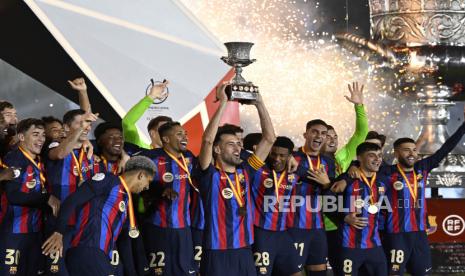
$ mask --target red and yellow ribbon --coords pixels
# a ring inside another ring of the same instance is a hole
[[[370,202],[373,206],[374,203],[375,205],[373,195],[374,197],[373,190],[373,186],[375,185],[376,179],[376,173],[374,173],[374,174],[370,182],[369,182],[367,178],[363,172],[361,172],[361,177],[362,179],[370,189]]]
[[[273,170],[273,175],[275,187],[275,192],[277,201],[279,204],[279,188],[281,187],[281,183],[282,183],[287,173],[285,172],[287,171],[283,171],[278,181],[277,176],[277,174],[275,170]]]
[[[404,179],[406,183],[408,188],[411,195],[414,200],[414,204],[416,202],[417,198],[418,189],[418,185],[417,176],[415,170],[413,170],[413,175],[414,181],[413,188],[412,188],[408,178],[403,170],[400,166],[401,165],[397,164],[397,168]]]
[[[119,176],[119,178],[128,196],[128,209],[129,217],[130,229],[135,229],[137,228],[136,223],[133,204],[131,192],[126,182],[122,176]]]
[[[85,151],[83,147],[81,147],[79,151],[79,161],[78,159],[74,153],[74,150],[71,151],[72,156],[76,165],[76,166],[78,173],[80,181],[81,183],[84,179],[82,172],[82,162],[84,158]]]
[[[45,185],[46,179],[42,171],[41,163],[40,161],[40,157],[38,157],[39,160],[37,164],[34,159],[30,156],[30,154],[25,151],[22,147],[18,147],[18,148],[27,159],[39,170],[39,175],[41,183],[41,186],[42,190],[45,190]]]
[[[308,154],[305,148],[305,146],[302,146],[302,151],[306,154],[310,169],[313,171],[315,171],[310,155]],[[317,160],[317,164],[316,169],[318,170],[320,169],[321,161],[320,155],[318,153]]]
[[[189,183],[194,189],[194,190],[198,192],[199,191],[197,187],[193,184],[186,160],[183,154],[181,153],[182,164],[173,154],[172,154],[166,150],[164,150],[169,157],[178,164],[178,166],[184,170],[187,174]]]

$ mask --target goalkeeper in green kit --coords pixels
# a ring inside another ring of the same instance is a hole
[[[347,100],[354,104],[356,116],[356,126],[355,131],[347,144],[338,150],[338,137],[333,127],[329,126],[326,141],[322,151],[326,155],[334,158],[336,166],[336,177],[346,171],[356,156],[356,147],[364,141],[368,133],[368,122],[363,102],[363,85],[359,86],[358,81],[348,86],[351,97],[346,96]],[[337,263],[338,249],[340,246],[338,235],[337,226],[339,223],[334,215],[330,213],[324,215],[324,222],[327,236],[328,246],[328,259],[334,271],[338,271],[336,267]]]

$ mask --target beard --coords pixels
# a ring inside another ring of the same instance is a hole
[[[240,165],[242,162],[242,161],[239,156],[239,158],[235,156],[231,155],[232,156],[222,156],[222,161],[227,164],[229,165],[236,166]]]
[[[405,158],[400,158],[398,161],[403,167],[407,168],[411,168],[415,165],[414,164],[410,164],[408,160]]]

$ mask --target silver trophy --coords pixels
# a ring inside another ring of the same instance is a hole
[[[449,136],[447,126],[450,116],[449,107],[454,105],[458,101],[465,101],[465,96],[462,90],[455,94],[453,88],[461,84],[465,76],[465,6],[461,1],[449,0],[369,0],[371,31],[371,39],[366,38],[351,34],[338,35],[338,39],[343,46],[359,56],[364,56],[370,65],[371,74],[378,80],[387,80],[379,86],[385,85],[391,88],[389,92],[394,97],[401,97],[417,102],[419,109],[419,118],[422,126],[417,143],[421,154],[425,156],[432,154],[440,147]],[[433,170],[429,177],[429,185],[438,187],[463,186],[462,179],[465,179],[465,149],[459,144],[449,155],[436,170]],[[386,78],[389,74],[393,77]]]
[[[235,69],[235,75],[230,84],[226,88],[226,93],[229,100],[233,101],[244,102],[248,102],[256,100],[258,96],[259,89],[251,82],[246,81],[241,75],[242,71],[242,67],[245,67],[256,61],[256,59],[250,59],[250,53],[251,47],[255,44],[248,42],[228,42],[223,44],[227,47],[228,57],[221,57],[221,60]]]

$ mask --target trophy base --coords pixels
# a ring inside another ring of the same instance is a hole
[[[253,85],[254,84],[231,84],[226,87],[226,93],[228,97],[228,100],[233,101],[237,101],[241,103],[245,103],[250,102],[257,100],[258,96],[258,87]]]

